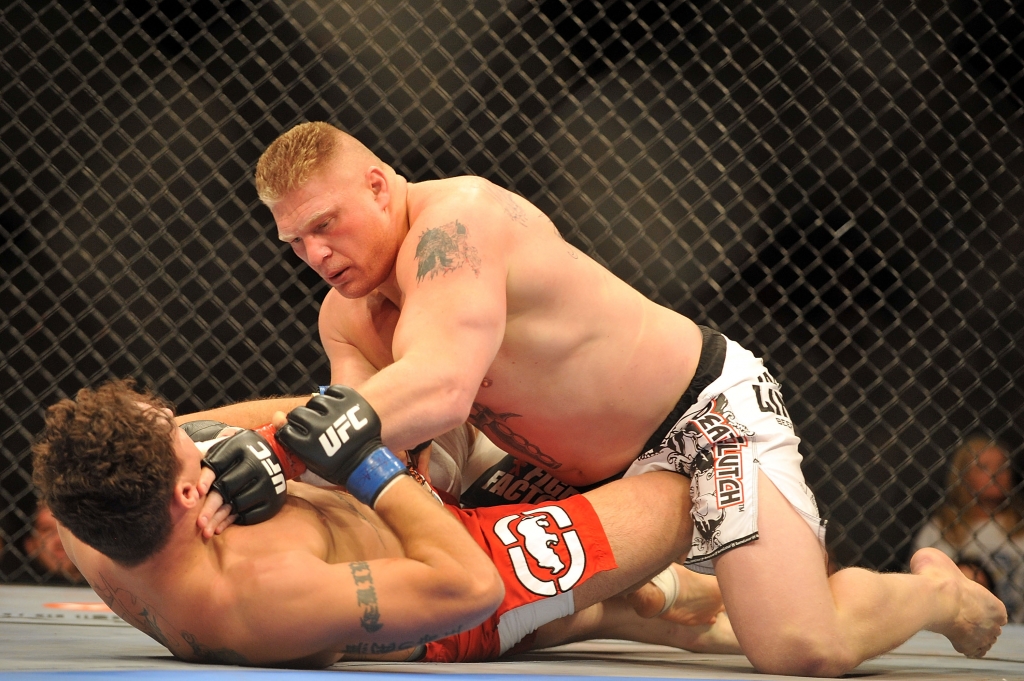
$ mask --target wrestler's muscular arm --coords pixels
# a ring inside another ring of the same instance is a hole
[[[505,589],[491,561],[455,518],[409,477],[402,475],[379,498],[374,509],[400,539],[406,557],[330,565],[308,554],[296,552],[282,560],[279,555],[266,565],[257,565],[253,590],[238,589],[249,594],[243,607],[236,611],[237,620],[246,623],[256,663],[282,662],[326,651],[355,654],[380,654],[405,649],[475,626],[491,614],[502,600]]]
[[[410,230],[396,260],[396,277],[403,299],[392,346],[395,362],[365,382],[360,391],[381,417],[383,442],[394,449],[406,449],[459,425],[467,419],[479,387],[503,340],[506,317],[507,250],[510,246],[502,208],[481,188],[463,188],[413,215]]]
[[[198,420],[206,420],[219,421],[236,427],[248,429],[255,429],[269,422],[274,414],[279,411],[287,412],[296,407],[304,404],[311,397],[308,393],[302,396],[293,397],[289,396],[260,399],[237,403],[194,413],[175,416],[175,423],[180,426],[185,423]]]

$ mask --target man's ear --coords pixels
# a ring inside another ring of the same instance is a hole
[[[389,185],[387,177],[381,168],[374,166],[370,166],[366,172],[366,181],[368,186],[374,194],[375,201],[383,211],[388,207],[390,199]]]
[[[179,478],[175,485],[173,497],[173,504],[184,510],[188,510],[194,507],[200,502],[201,498],[198,488],[195,482],[190,481]]]

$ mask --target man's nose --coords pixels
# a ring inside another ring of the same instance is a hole
[[[309,238],[306,243],[306,249],[309,260],[312,265],[314,263],[319,264],[326,260],[331,254],[331,249],[322,239],[316,238]]]

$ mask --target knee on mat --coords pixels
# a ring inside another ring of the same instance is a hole
[[[821,677],[836,677],[851,671],[859,662],[847,647],[832,636],[818,636],[797,634],[781,640],[777,639],[763,646],[763,650],[753,650],[747,653],[747,657],[759,672],[770,674]]]

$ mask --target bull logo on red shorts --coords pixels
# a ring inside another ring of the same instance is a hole
[[[517,579],[532,593],[544,596],[550,596],[572,589],[583,575],[586,567],[586,556],[576,529],[572,529],[572,520],[563,508],[556,506],[546,506],[501,518],[495,523],[494,533],[507,548]]]

